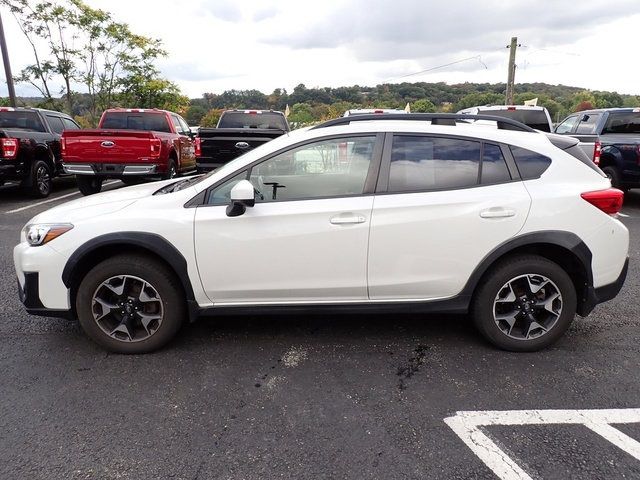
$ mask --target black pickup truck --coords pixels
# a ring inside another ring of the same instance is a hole
[[[48,197],[52,188],[52,178],[62,173],[60,140],[63,130],[79,129],[78,124],[68,115],[58,112],[34,108],[21,108],[1,107],[0,112],[0,186],[8,181],[19,182],[24,189],[33,196],[40,198]]]
[[[278,111],[268,110],[227,110],[222,113],[216,128],[200,128],[195,141],[197,168],[198,172],[206,172],[219,167],[254,148],[290,131],[290,128],[284,114]]]
[[[610,179],[614,187],[626,190],[633,188],[640,188],[640,108],[608,108],[582,111],[571,115],[564,119],[555,129],[555,133],[572,136],[578,139],[583,150],[602,170]]]

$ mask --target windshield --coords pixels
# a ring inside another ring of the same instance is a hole
[[[0,114],[0,129],[21,129],[39,132],[45,132],[45,129],[37,113],[32,111],[2,111]]]
[[[508,110],[504,109],[486,110],[484,109],[477,114],[486,115],[490,115],[512,119],[520,122],[532,128],[546,132],[550,132],[550,127],[549,122],[544,110]]]
[[[171,132],[167,119],[167,116],[163,113],[155,112],[105,112],[102,122],[101,128],[106,129],[131,130],[155,131],[169,133]]]
[[[624,113],[611,113],[608,118],[605,126],[601,134],[612,133],[627,133],[640,134],[640,112],[626,112]]]
[[[271,129],[287,130],[286,120],[282,114],[271,112],[261,113],[229,112],[225,112],[220,119],[217,128],[248,128]]]

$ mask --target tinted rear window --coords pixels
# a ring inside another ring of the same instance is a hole
[[[629,112],[625,113],[613,113],[609,115],[602,133],[632,133],[636,134],[640,133],[640,112]]]
[[[0,113],[0,129],[21,129],[39,132],[45,132],[45,129],[37,113],[36,112],[22,111],[4,111]]]
[[[539,178],[549,166],[551,163],[551,159],[547,157],[532,151],[519,147],[511,146],[510,148],[520,174],[521,178],[525,180]]]
[[[509,118],[520,122],[532,128],[547,132],[550,132],[550,127],[548,118],[543,110],[503,110],[505,109],[487,110],[483,110],[478,113],[484,115],[492,115],[500,117]]]
[[[140,112],[106,112],[101,127],[107,129],[132,130],[155,131],[168,133],[171,132],[166,116],[162,113]]]
[[[242,112],[229,112],[223,114],[218,124],[218,128],[247,128],[270,129],[288,130],[284,116],[280,114],[267,112],[268,113],[256,113],[254,114]]]

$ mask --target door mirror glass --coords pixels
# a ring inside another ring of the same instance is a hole
[[[255,194],[253,185],[247,180],[241,180],[231,189],[230,196],[231,202],[226,211],[227,216],[233,217],[241,215],[246,211],[246,207],[253,207],[255,204]]]

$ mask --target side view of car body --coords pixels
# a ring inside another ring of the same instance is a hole
[[[577,313],[586,316],[599,303],[615,297],[627,276],[628,229],[614,217],[622,204],[622,195],[600,171],[553,145],[545,135],[510,120],[502,120],[523,131],[481,127],[466,123],[466,115],[408,115],[412,120],[401,120],[402,115],[347,117],[282,136],[203,176],[136,186],[72,201],[36,216],[27,224],[13,253],[23,302],[30,313],[78,318],[85,332],[97,343],[113,351],[135,353],[155,350],[170,340],[184,321],[217,313],[309,308],[354,310],[470,313],[483,336],[499,347],[516,351],[535,350],[548,346],[562,336]],[[443,116],[457,121],[452,125],[437,124]]]

